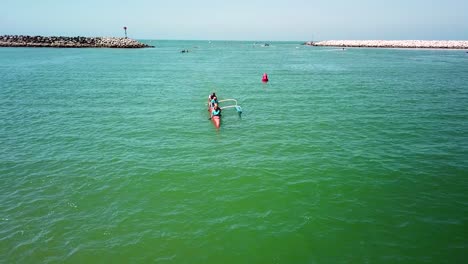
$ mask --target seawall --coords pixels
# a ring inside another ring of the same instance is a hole
[[[4,35],[0,37],[0,47],[45,47],[68,48],[141,48],[154,47],[129,38],[105,37],[84,37],[46,36],[36,36],[14,35]]]
[[[311,41],[305,43],[305,45],[316,46],[348,47],[355,47],[378,48],[419,48],[442,49],[468,49],[468,41],[450,40],[330,40],[326,41],[313,42]]]

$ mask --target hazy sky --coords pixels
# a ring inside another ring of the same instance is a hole
[[[128,26],[128,37],[139,39],[236,40],[320,40],[343,39],[439,39],[468,40],[468,0],[349,0],[289,0],[285,1],[245,0],[228,1],[216,0],[132,0],[1,0],[0,34],[88,36],[123,36],[123,26]]]

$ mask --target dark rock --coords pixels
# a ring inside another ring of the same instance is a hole
[[[87,47],[120,48],[139,48],[154,47],[129,38],[95,37],[83,37],[79,36],[75,37],[55,36],[47,37],[41,36],[5,35],[0,37],[0,47],[65,47],[78,48]]]

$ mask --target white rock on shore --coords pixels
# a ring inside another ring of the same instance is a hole
[[[318,46],[348,47],[364,47],[387,48],[418,48],[451,49],[468,49],[468,41],[450,40],[327,40],[329,41],[310,42],[306,42],[305,45]]]

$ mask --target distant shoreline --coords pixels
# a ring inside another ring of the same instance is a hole
[[[349,47],[354,47],[377,48],[416,48],[439,49],[468,49],[468,41],[442,40],[329,40],[327,41],[320,41],[318,42],[310,41],[303,44],[307,45],[314,46]]]
[[[0,37],[0,47],[41,47],[64,48],[145,48],[154,47],[129,38],[105,37],[83,37],[79,36],[75,37],[55,36],[38,36],[16,35],[4,35]]]

